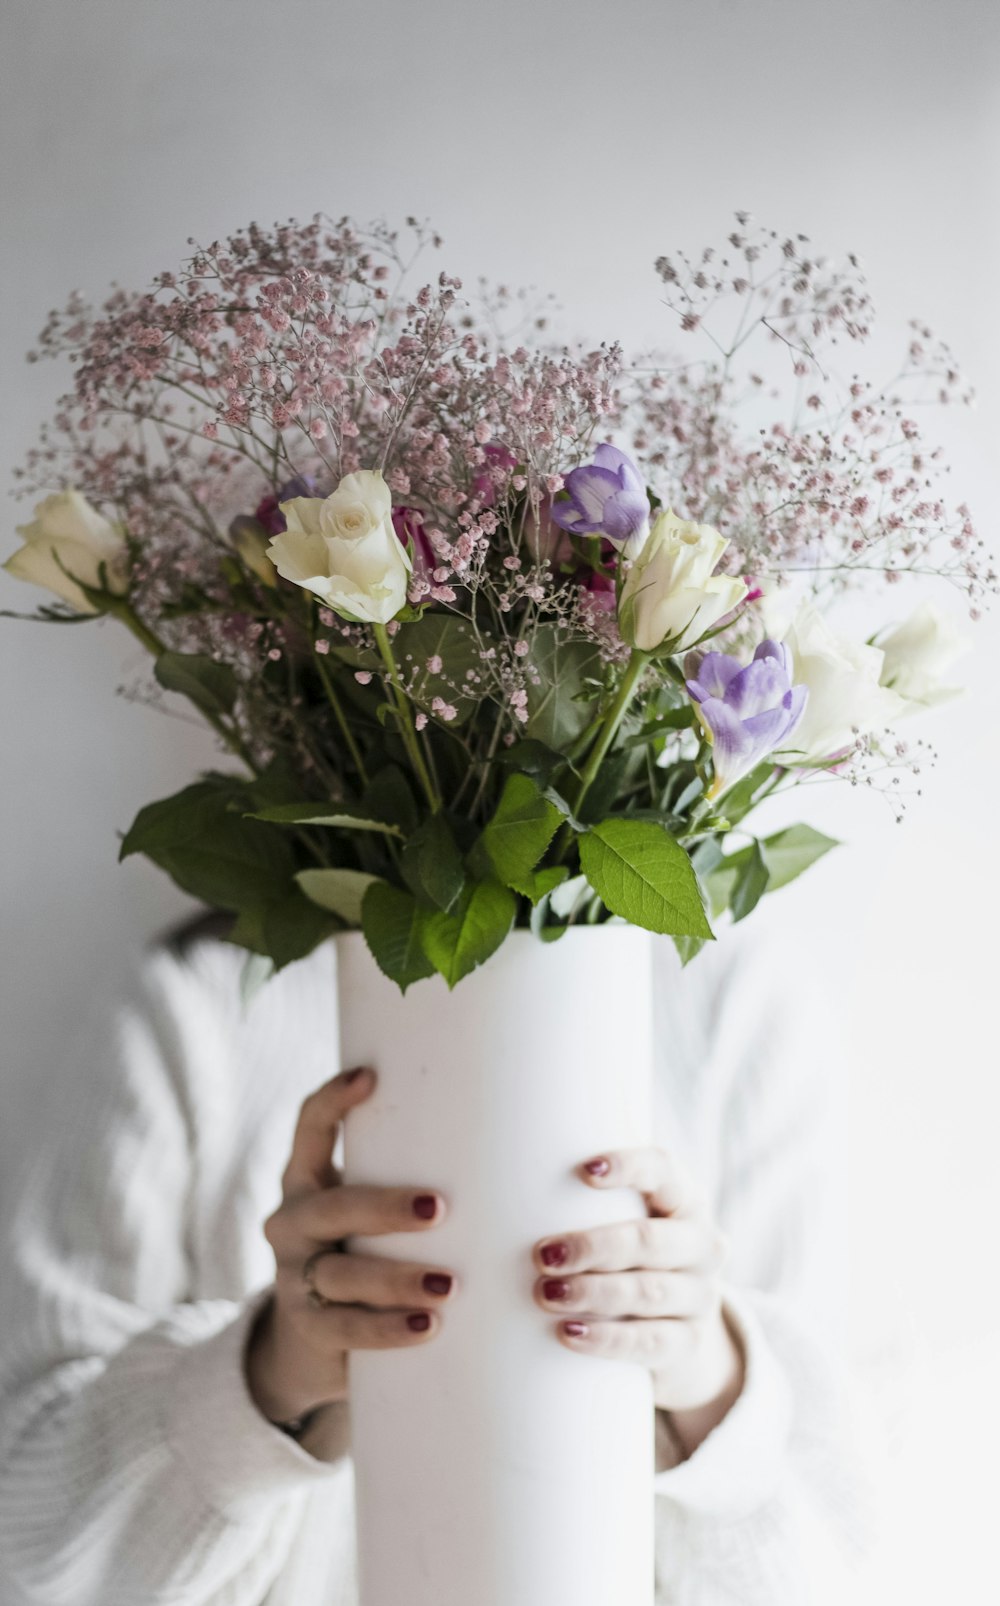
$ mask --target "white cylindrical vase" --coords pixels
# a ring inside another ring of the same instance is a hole
[[[537,1239],[643,1214],[641,1200],[629,1189],[591,1189],[579,1177],[580,1162],[611,1148],[649,1143],[652,1087],[652,946],[644,930],[610,925],[570,931],[552,945],[517,930],[488,962],[449,992],[440,977],[419,981],[404,995],[379,971],[358,932],[336,938],[342,1065],[373,1064],[379,1077],[374,1096],[350,1113],[345,1130],[345,1181],[437,1190],[447,1202],[447,1218],[429,1231],[356,1240],[356,1248],[450,1268],[459,1282],[436,1339],[418,1348],[352,1354],[350,1364],[351,1431],[356,1483],[361,1606],[651,1606],[653,1599],[653,1407],[649,1374],[638,1364],[589,1357],[566,1349],[555,1336],[557,1321],[534,1302],[532,1248]]]

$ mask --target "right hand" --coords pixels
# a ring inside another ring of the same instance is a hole
[[[331,1159],[341,1119],[374,1091],[375,1072],[364,1068],[342,1073],[307,1098],[301,1108],[291,1154],[284,1176],[282,1203],[265,1224],[264,1233],[276,1256],[275,1292],[258,1319],[247,1349],[246,1374],[251,1394],[262,1413],[273,1422],[285,1422],[346,1398],[348,1390],[348,1357],[351,1350],[418,1346],[433,1340],[440,1328],[439,1308],[454,1294],[454,1275],[438,1266],[352,1253],[334,1247],[347,1236],[428,1230],[445,1219],[444,1198],[428,1189],[344,1184]]]

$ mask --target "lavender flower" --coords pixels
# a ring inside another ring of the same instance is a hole
[[[570,499],[552,502],[551,515],[555,523],[572,535],[602,535],[629,558],[635,557],[645,541],[649,530],[649,504],[644,480],[627,454],[605,442],[596,448],[593,463],[573,469],[565,477],[564,487]]]
[[[694,676],[685,682],[713,750],[714,779],[707,796],[717,798],[783,743],[801,719],[809,693],[804,685],[791,685],[792,654],[785,645],[766,638],[756,649],[752,661],[745,667],[733,656],[710,651],[702,658]]]

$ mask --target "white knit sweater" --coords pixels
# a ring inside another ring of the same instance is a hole
[[[109,1018],[110,1045],[81,1054],[55,1082],[44,1134],[6,1211],[0,1297],[0,1602],[5,1606],[351,1606],[355,1599],[351,1462],[321,1463],[263,1419],[246,1392],[241,1363],[247,1328],[272,1271],[260,1223],[275,1205],[299,1101],[337,1068],[331,952],[323,948],[267,985],[244,1014],[239,997],[240,953],[204,939],[180,954],[160,948],[141,962],[132,1001]],[[678,1148],[711,1194],[733,1245],[726,1295],[748,1353],[746,1389],[729,1415],[687,1462],[656,1475],[658,1602],[689,1606],[799,1606],[823,1598],[862,1536],[862,1502],[830,1340],[843,1292],[838,1231],[843,1151],[832,1112],[842,1078],[817,1050],[827,1025],[815,1011],[803,1021],[787,966],[759,927],[749,942],[738,927],[682,974],[668,942],[661,947],[659,1141]]]

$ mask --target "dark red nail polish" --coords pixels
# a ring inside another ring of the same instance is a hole
[[[363,1075],[365,1067],[357,1067],[344,1073],[344,1082],[349,1085],[357,1081],[357,1079]]]
[[[567,1336],[578,1338],[586,1337],[589,1331],[587,1324],[579,1321],[567,1321],[562,1324],[563,1330]]]
[[[540,1257],[544,1265],[548,1267],[557,1267],[565,1264],[569,1256],[569,1248],[565,1242],[558,1241],[547,1244],[542,1247]]]
[[[422,1287],[428,1293],[439,1296],[446,1296],[451,1290],[453,1280],[452,1275],[436,1273],[427,1273],[422,1280]]]
[[[548,1301],[564,1301],[570,1296],[571,1286],[566,1279],[547,1279],[543,1284],[543,1297]]]
[[[437,1211],[437,1200],[435,1196],[430,1194],[415,1196],[412,1202],[413,1213],[420,1219],[429,1220],[433,1218]]]
[[[407,1316],[407,1325],[410,1330],[414,1332],[425,1332],[429,1329],[431,1320],[430,1315],[424,1312],[416,1312]]]
[[[604,1176],[608,1174],[610,1170],[610,1163],[608,1159],[603,1157],[599,1157],[586,1162],[583,1169],[589,1174],[596,1177]]]

